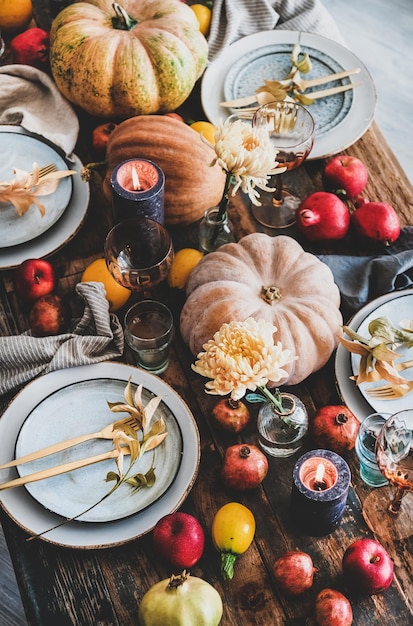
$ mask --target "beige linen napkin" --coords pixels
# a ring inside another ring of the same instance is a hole
[[[333,18],[319,0],[214,0],[210,33],[208,39],[210,61],[222,53],[225,48],[243,37],[263,31],[278,29],[309,32],[321,35],[345,45],[343,39]]]
[[[123,354],[124,342],[123,329],[116,315],[109,313],[109,307],[102,282],[83,282],[76,285],[76,291],[83,299],[85,304],[82,317],[76,323],[72,332],[55,336],[32,337],[30,331],[17,336],[0,337],[0,395],[13,390],[39,375],[59,369],[94,363],[118,357]]]
[[[0,124],[6,124],[19,125],[29,131],[43,136],[62,149],[69,158],[73,152],[79,132],[79,121],[75,112],[70,104],[59,91],[51,78],[44,72],[33,67],[21,64],[0,66]]]

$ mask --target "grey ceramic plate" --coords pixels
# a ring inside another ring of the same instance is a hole
[[[118,414],[110,411],[106,402],[124,402],[125,383],[118,380],[107,379],[82,381],[65,387],[47,395],[29,414],[22,427],[16,443],[16,457],[20,457],[58,442],[80,435],[97,432],[115,420],[127,417],[126,413]],[[153,486],[135,491],[129,486],[123,485],[108,498],[76,519],[83,522],[106,522],[123,518],[145,509],[163,495],[175,479],[181,463],[183,442],[180,428],[172,413],[162,401],[155,416],[164,418],[168,434],[163,443],[154,450],[144,454],[133,466],[132,475],[139,473],[144,474],[154,465],[157,480]],[[26,488],[34,498],[49,510],[65,517],[70,518],[86,510],[106,494],[114,483],[104,482],[108,471],[117,471],[115,460],[109,460],[44,480],[28,484]],[[18,467],[18,472],[22,476],[57,465],[67,463],[107,452],[114,448],[111,440],[94,439],[58,453]],[[147,404],[154,395],[143,389],[143,403]],[[129,465],[129,457],[125,457],[125,470]]]
[[[319,114],[314,108],[314,116],[319,118],[318,122],[320,129],[316,131],[314,145],[308,159],[324,158],[336,154],[352,145],[365,133],[373,119],[376,101],[376,93],[374,84],[366,67],[352,52],[342,45],[330,39],[311,33],[301,33],[301,49],[310,50],[315,58],[315,70],[305,77],[312,78],[330,67],[335,71],[342,68],[348,70],[360,66],[361,72],[350,79],[354,82],[362,82],[362,85],[353,90],[350,97],[334,96],[331,105],[331,110],[322,114],[324,120],[321,125],[321,108]],[[233,110],[221,107],[220,102],[228,99],[224,90],[232,85],[236,97],[253,95],[255,88],[259,86],[262,76],[256,84],[255,70],[263,71],[268,59],[275,56],[285,64],[288,55],[285,50],[290,51],[300,35],[299,31],[275,30],[260,32],[243,38],[231,45],[207,67],[202,79],[201,90],[201,98],[203,109],[209,121],[214,124],[230,115]],[[318,101],[317,105],[311,104],[309,109],[322,106]],[[280,48],[280,55],[276,52]],[[264,58],[260,57],[264,51]],[[242,75],[239,80],[237,74]]]
[[[72,176],[60,180],[57,190],[51,194],[39,197],[39,199],[45,207],[45,212],[43,216],[34,204],[20,217],[12,203],[0,203],[0,224],[1,230],[0,247],[5,248],[28,242],[34,239],[45,232],[59,220],[69,203],[72,193]],[[31,135],[14,132],[9,128],[0,132],[0,181],[8,181],[14,179],[14,168],[31,172],[35,161],[41,167],[54,163],[58,171],[69,170],[68,166],[59,150],[49,143]]]
[[[197,476],[200,457],[199,433],[193,416],[180,396],[160,378],[135,367],[115,362],[104,362],[97,364],[55,371],[36,379],[24,387],[15,397],[1,417],[0,424],[0,465],[15,457],[15,448],[20,431],[28,416],[49,396],[76,385],[93,381],[92,388],[97,389],[111,380],[115,390],[123,389],[130,377],[133,385],[141,384],[150,393],[162,397],[162,402],[173,417],[182,436],[182,451],[179,467],[173,481],[163,494],[143,510],[120,519],[108,522],[95,522],[83,523],[75,521],[62,524],[64,518],[48,510],[33,497],[25,487],[0,491],[0,503],[5,512],[20,526],[31,534],[44,533],[42,539],[58,545],[92,549],[122,544],[150,531],[161,517],[178,509],[187,496]],[[16,478],[18,474],[14,467],[0,472],[1,482]],[[60,415],[54,414],[56,425],[60,422]],[[94,484],[92,497],[98,495]],[[56,497],[65,498],[65,493],[60,492]],[[99,483],[102,478],[99,471]],[[129,493],[123,497],[129,498]]]
[[[232,66],[225,79],[224,86],[225,99],[230,100],[254,94],[256,89],[264,84],[264,80],[280,80],[288,74],[291,68],[291,44],[278,44],[263,47],[245,54],[241,59]],[[317,100],[308,108],[314,120],[315,132],[318,138],[338,126],[348,114],[353,100],[353,90]],[[312,65],[311,73],[302,76],[306,78],[316,78],[330,74],[343,71],[344,68],[328,55],[313,47],[301,46],[302,53],[310,54]],[[339,81],[335,81],[319,87],[315,87],[314,90],[326,89],[349,83],[349,78]],[[357,81],[357,76],[353,79]]]
[[[357,370],[357,359],[340,344],[337,349],[335,360],[335,371],[338,390],[343,400],[353,413],[361,420],[373,412],[380,411],[395,413],[405,407],[406,403],[412,404],[413,393],[408,395],[401,399],[389,401],[380,401],[369,398],[364,391],[374,383],[364,384],[359,387],[350,378]],[[358,312],[346,325],[363,335],[368,336],[365,324],[383,314],[388,316],[395,323],[403,318],[411,318],[413,307],[413,290],[409,289],[384,295],[369,303]],[[407,379],[411,379],[413,371],[408,369],[404,374]],[[383,381],[373,385],[384,385]],[[410,358],[405,355],[403,359]]]
[[[80,173],[83,165],[77,155],[72,155],[73,159],[69,162],[69,167],[78,173],[71,177],[73,187],[69,202],[59,219],[46,231],[29,241],[12,246],[0,248],[0,270],[15,268],[27,258],[41,258],[49,256],[65,245],[74,237],[81,227],[86,217],[90,195],[89,184],[81,180]],[[13,132],[24,135],[31,134],[19,127],[0,125],[0,134],[12,128]]]

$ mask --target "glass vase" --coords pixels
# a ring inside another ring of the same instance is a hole
[[[219,207],[211,207],[206,211],[199,228],[199,249],[205,254],[213,251],[220,247],[221,245],[235,241],[232,225],[226,212],[225,211],[221,218],[218,218]]]
[[[281,393],[282,406],[285,412],[278,411],[274,404],[270,402],[265,402],[260,408],[257,419],[258,437],[258,442],[263,451],[272,456],[277,457],[289,457],[301,448],[304,442],[308,429],[308,414],[305,406],[301,400],[292,394],[286,393]]]

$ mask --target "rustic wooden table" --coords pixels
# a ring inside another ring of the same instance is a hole
[[[411,572],[413,568],[413,536],[399,542],[377,536],[389,551],[395,566],[395,581],[383,595],[362,598],[347,588],[342,576],[341,560],[345,549],[354,539],[371,536],[361,514],[362,501],[371,491],[360,479],[355,454],[348,457],[352,478],[346,509],[340,526],[332,535],[316,538],[299,532],[292,523],[289,510],[293,466],[300,453],[288,459],[269,458],[270,470],[261,488],[241,496],[224,489],[218,476],[224,449],[239,441],[256,442],[254,419],[241,436],[223,434],[212,424],[210,413],[216,399],[204,393],[204,380],[191,370],[192,357],[177,331],[168,369],[162,376],[186,401],[197,421],[201,439],[201,460],[197,480],[181,509],[195,515],[204,527],[207,539],[204,556],[190,572],[209,581],[221,594],[224,606],[223,626],[257,624],[303,624],[312,611],[316,593],[325,586],[339,589],[349,597],[353,606],[355,626],[382,625],[407,626],[413,624],[413,588],[411,584]],[[132,626],[137,624],[137,607],[144,594],[153,583],[170,575],[170,569],[153,554],[151,533],[122,545],[111,548],[88,550],[66,548],[41,540],[27,541],[28,534],[2,511],[1,520],[14,566],[29,626],[98,626]],[[365,135],[345,152],[362,159],[369,167],[370,177],[366,192],[369,197],[391,202],[404,224],[413,224],[413,190],[374,122]],[[50,259],[58,271],[60,292],[70,298],[85,266],[102,253],[103,242],[110,225],[110,209],[103,199],[100,177],[94,177],[91,186],[91,199],[86,222],[73,240]],[[234,579],[225,583],[220,576],[219,556],[212,545],[209,531],[213,516],[220,506],[234,499],[243,503],[253,511],[257,521],[256,536],[250,548],[236,563]],[[271,571],[274,559],[287,549],[301,549],[311,554],[318,570],[312,590],[294,600],[277,591]],[[291,390],[305,402],[311,417],[317,407],[342,402],[335,387],[333,359],[322,369]],[[14,291],[13,270],[6,270],[0,273],[0,330],[3,335],[18,334],[27,328],[27,318]],[[321,174],[324,160],[308,161],[294,176],[304,195],[322,189]],[[231,205],[230,212],[238,238],[258,228],[242,198],[238,196]],[[327,249],[300,242],[311,252],[381,253],[378,248],[363,246],[351,236]],[[185,230],[170,229],[177,249],[196,242],[197,224]],[[77,153],[85,163],[89,160],[90,120],[83,120]],[[38,23],[46,28],[49,22],[48,2],[36,2]],[[182,301],[177,301],[171,293],[165,291],[164,296],[178,317]],[[385,531],[384,515],[377,520]]]

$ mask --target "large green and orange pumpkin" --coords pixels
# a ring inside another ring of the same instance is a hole
[[[53,77],[59,89],[68,100],[94,116],[110,119],[123,119],[136,115],[173,111],[186,100],[206,66],[208,51],[207,41],[200,31],[198,20],[189,6],[179,0],[121,0],[122,6],[109,0],[87,0],[74,3],[63,9],[53,21],[50,34],[50,60]]]

